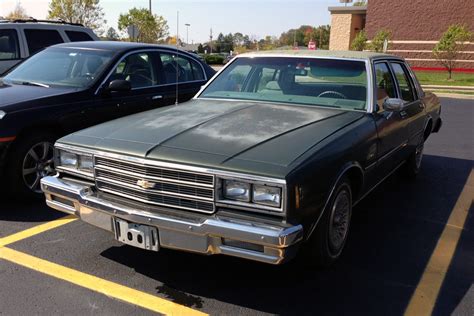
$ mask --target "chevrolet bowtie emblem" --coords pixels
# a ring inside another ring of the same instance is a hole
[[[144,189],[149,189],[154,187],[155,185],[155,183],[150,182],[146,180],[138,180],[136,184]]]

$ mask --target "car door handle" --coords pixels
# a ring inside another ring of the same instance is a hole
[[[162,99],[163,97],[163,95],[156,95],[152,97],[152,100]]]

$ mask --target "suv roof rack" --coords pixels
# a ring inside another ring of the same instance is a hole
[[[4,20],[0,20],[0,23],[42,23],[59,24],[76,26],[80,26],[83,27],[84,25],[79,23],[75,23],[67,22],[63,20],[38,20],[34,18],[31,17],[27,19]]]

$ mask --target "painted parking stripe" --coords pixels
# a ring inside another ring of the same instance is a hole
[[[106,280],[75,270],[23,253],[6,247],[0,247],[0,258],[25,267],[42,273],[74,284],[119,300],[163,314],[170,315],[206,315],[206,314],[158,297],[150,294],[146,293]]]
[[[472,170],[461,193],[453,209],[435,248],[426,267],[418,285],[413,295],[405,312],[406,316],[417,315],[431,315],[435,306],[439,293],[463,230],[464,225],[469,211],[474,200],[474,170]]]
[[[25,239],[44,232],[61,226],[69,223],[74,221],[78,218],[72,215],[68,215],[59,219],[39,225],[23,231],[11,235],[0,239],[0,247],[2,247],[15,242]]]

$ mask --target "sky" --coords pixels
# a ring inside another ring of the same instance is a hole
[[[316,26],[330,23],[329,6],[340,6],[339,0],[152,0],[152,13],[164,16],[168,23],[170,35],[175,35],[177,30],[177,11],[179,11],[179,33],[182,40],[186,41],[186,23],[190,24],[189,29],[189,42],[195,43],[208,41],[211,27],[215,38],[221,32],[225,34],[239,32],[261,39],[267,35],[276,36],[292,28],[296,28],[302,25],[311,25]],[[134,7],[141,8],[148,8],[150,0],[99,0],[107,21],[105,29],[113,26],[116,30],[119,15]],[[37,19],[45,19],[47,15],[49,0],[21,0],[20,2],[29,15]],[[19,0],[0,0],[0,16],[5,16],[12,11]]]

